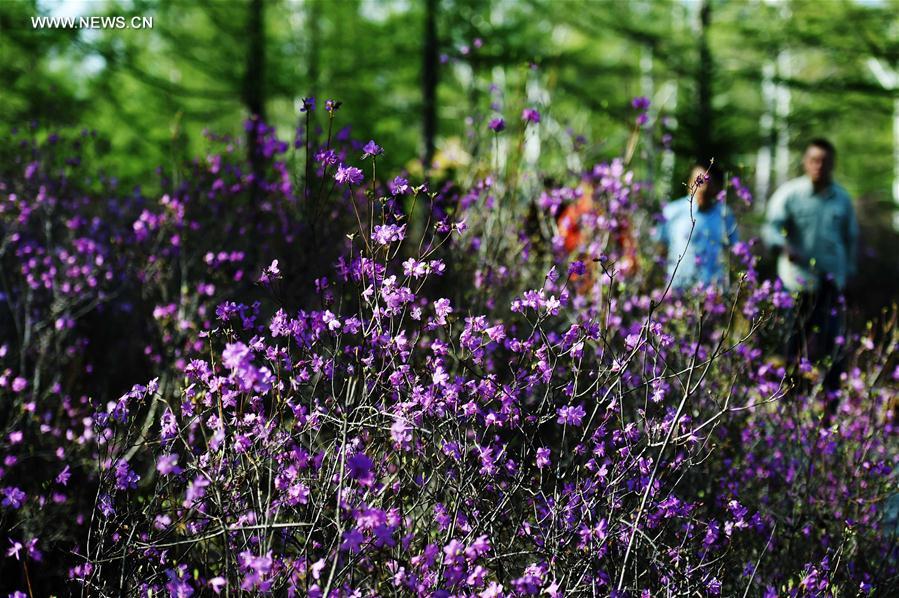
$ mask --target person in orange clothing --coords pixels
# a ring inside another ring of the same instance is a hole
[[[585,184],[581,186],[582,192],[579,198],[562,209],[557,219],[557,225],[564,244],[565,253],[572,254],[582,246],[583,238],[581,227],[581,217],[594,211],[592,193],[592,186]]]
[[[608,232],[607,252],[617,257],[615,269],[622,275],[631,276],[637,273],[637,246],[634,238],[630,219],[624,215],[617,216],[615,225],[608,231],[599,230],[595,227],[591,227],[584,220],[584,216],[600,216],[603,212],[601,207],[594,199],[594,187],[590,182],[585,181],[579,186],[580,196],[562,209],[557,219],[557,224],[565,252],[570,256],[585,252],[591,240],[588,235],[591,230],[599,233]],[[578,284],[578,289],[585,292],[592,284],[593,259],[585,259],[589,271],[581,277],[572,276],[576,280],[581,278],[585,279]]]

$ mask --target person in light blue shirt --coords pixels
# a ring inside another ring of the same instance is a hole
[[[666,253],[668,279],[675,289],[686,289],[698,284],[725,287],[728,280],[726,256],[728,248],[738,241],[737,225],[734,215],[718,197],[724,183],[722,171],[714,164],[707,168],[697,164],[692,170],[690,182],[691,195],[671,201],[663,208],[663,220],[656,230],[656,237]]]
[[[832,179],[836,155],[835,147],[827,139],[817,138],[808,143],[802,161],[805,176],[789,181],[775,191],[768,204],[763,237],[766,243],[778,256],[778,274],[786,289],[796,293],[797,302],[784,351],[786,358],[792,363],[804,357],[812,361],[828,357],[834,360],[824,380],[827,390],[837,390],[843,363],[836,340],[844,333],[842,294],[857,265],[859,227],[849,194]]]
[[[816,292],[827,279],[839,290],[844,289],[847,281],[855,273],[857,257],[859,229],[851,199],[846,190],[831,180],[835,162],[835,149],[829,141],[815,138],[809,144],[802,159],[805,176],[788,181],[773,194],[768,204],[763,237],[767,245],[778,254],[777,271],[786,289],[795,292]]]

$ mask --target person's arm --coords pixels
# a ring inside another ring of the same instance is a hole
[[[850,198],[847,197],[847,208],[848,212],[846,238],[847,250],[847,279],[851,279],[857,273],[858,265],[859,239],[859,227],[853,204]]]
[[[736,219],[732,211],[725,207],[725,218],[726,236],[729,247],[735,245],[739,240],[739,234]]]
[[[668,223],[668,217],[667,210],[663,210],[661,217],[652,236],[657,248],[657,252],[664,257],[667,257],[668,248],[670,235]]]
[[[788,216],[786,207],[787,199],[787,194],[782,186],[770,198],[767,206],[765,223],[762,230],[762,238],[766,246],[773,252],[777,254],[782,251],[786,243],[786,235],[788,224]]]
[[[790,224],[790,218],[788,208],[789,192],[782,186],[772,196],[769,201],[766,212],[766,221],[762,230],[762,238],[767,247],[777,256],[782,252],[786,253],[790,260],[796,262],[801,261],[798,253],[788,240],[787,235]]]

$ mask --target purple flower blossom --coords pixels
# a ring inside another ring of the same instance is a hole
[[[159,457],[156,466],[157,471],[163,476],[180,473],[182,471],[178,464],[179,456],[174,454],[166,454]]]
[[[392,195],[402,195],[407,194],[410,190],[410,188],[408,180],[397,175],[389,185],[390,191]]]
[[[541,118],[540,113],[536,109],[532,108],[525,108],[522,112],[522,120],[535,124],[540,122]]]
[[[362,483],[370,482],[373,478],[372,469],[374,464],[370,458],[364,453],[356,453],[348,458],[346,463],[349,476],[353,479],[360,481]]]
[[[183,504],[185,508],[189,508],[196,507],[196,503],[201,500],[205,495],[205,490],[210,484],[209,480],[202,476],[197,476],[190,482],[185,495],[185,499]]]
[[[115,510],[112,499],[110,495],[104,493],[100,495],[97,506],[104,518],[108,519],[115,515]]]
[[[0,492],[3,496],[2,502],[0,504],[4,507],[9,507],[13,509],[20,509],[26,499],[26,495],[20,488],[7,486],[3,488]]]
[[[71,476],[70,470],[70,466],[66,465],[63,469],[57,476],[55,479],[55,482],[63,486],[67,486],[69,480]]]
[[[502,132],[506,128],[506,124],[504,119],[500,117],[490,119],[488,126],[490,129],[496,133]],[[539,120],[539,114],[538,116],[538,122]]]
[[[446,318],[454,311],[450,303],[449,299],[441,298],[434,303],[434,309],[436,317],[436,323],[442,326],[446,324]]]
[[[586,272],[586,266],[582,261],[576,260],[570,263],[568,270],[568,274],[569,276],[573,275],[580,276],[584,275]]]
[[[315,154],[315,161],[321,163],[326,168],[338,164],[339,160],[337,153],[331,149],[322,149]]]
[[[650,106],[650,101],[647,97],[643,96],[637,96],[632,99],[631,104],[634,109],[640,111],[646,111]]]
[[[536,464],[539,469],[542,469],[549,466],[551,464],[550,455],[550,449],[543,447],[537,449]]]
[[[363,159],[370,157],[375,157],[384,153],[383,148],[375,143],[374,140],[371,140],[363,146]]]
[[[173,412],[168,407],[163,414],[160,421],[161,428],[160,432],[160,436],[163,441],[167,441],[175,438],[178,432],[178,426],[176,418]]]
[[[264,269],[258,281],[263,284],[268,284],[282,278],[282,277],[277,258],[271,262],[271,264]]]
[[[531,197],[551,221],[591,193],[597,204],[577,217],[582,239],[573,250],[559,237],[544,246],[524,227],[524,214],[502,210],[501,226],[488,225],[500,201],[541,181],[540,171],[523,172],[521,181],[496,181],[476,162],[428,194],[423,219],[404,212],[400,195],[414,192],[401,176],[388,185],[393,196],[364,206],[364,219],[378,226],[365,249],[342,238],[354,220],[347,191],[332,196],[334,170],[362,147],[340,130],[323,151],[317,126],[300,127],[295,146],[319,149],[299,188],[273,130],[256,118],[247,124],[259,142],[263,172],[252,169],[229,137],[222,152],[192,163],[179,185],[166,180],[162,197],[117,193],[85,168],[57,169],[32,146],[9,152],[11,180],[0,209],[9,222],[9,286],[2,298],[33,321],[31,346],[0,346],[0,389],[15,416],[3,434],[6,452],[0,459],[2,512],[13,530],[61,528],[50,536],[83,538],[74,549],[91,557],[73,565],[68,578],[115,589],[121,582],[144,594],[238,593],[290,595],[563,595],[588,587],[610,596],[623,570],[626,590],[634,595],[664,593],[740,594],[753,572],[758,583],[818,595],[833,587],[871,589],[884,579],[869,565],[893,548],[882,532],[895,461],[894,386],[892,361],[872,334],[846,333],[841,346],[850,365],[837,392],[811,393],[790,380],[797,377],[817,388],[827,363],[807,354],[795,365],[772,360],[792,299],[777,282],[761,280],[753,243],[735,245],[729,262],[739,289],[663,294],[652,273],[634,267],[653,258],[643,223],[651,181],[638,181],[621,160],[597,165]],[[114,356],[103,352],[128,346],[170,382],[161,390],[154,381],[100,406],[92,395]],[[309,281],[291,280],[285,297],[266,297],[255,306],[236,302],[259,272],[281,275],[267,263],[299,246],[298,268],[313,264]],[[803,542],[769,541],[777,513],[791,513]],[[314,230],[323,247],[304,247],[311,223],[294,212],[310,199],[322,199]],[[67,485],[74,470],[98,457],[107,469],[92,483]],[[21,536],[9,538],[10,559],[37,560],[39,551]],[[738,344],[727,330],[733,300],[745,319]],[[158,428],[149,419],[152,394],[166,401]],[[495,559],[486,528],[505,528]],[[255,182],[264,185],[257,206],[241,201]],[[148,467],[155,478],[146,492],[131,491]],[[859,541],[851,553],[838,551],[848,528]],[[60,347],[44,365],[32,358],[43,346]],[[97,317],[84,318],[77,306],[83,299],[98,306]],[[677,410],[682,384],[690,382],[689,409]],[[585,262],[596,258],[605,266],[587,280]],[[837,407],[832,423],[820,423],[828,399]],[[84,551],[87,528],[100,542]],[[434,280],[450,263],[453,280]],[[50,244],[42,227],[49,217],[54,235]],[[22,178],[29,162],[40,181]],[[621,560],[633,534],[632,561]],[[42,476],[30,470],[39,461],[48,467]],[[433,222],[427,231],[405,223]],[[669,450],[656,450],[670,432]],[[748,566],[766,553],[758,571]]]
[[[227,587],[227,580],[220,576],[217,576],[209,580],[209,584],[212,589],[216,595],[220,594],[223,588]]]
[[[352,553],[358,552],[365,538],[361,532],[354,528],[346,531],[343,534],[343,540],[340,546],[340,550]]]
[[[578,427],[582,425],[582,421],[586,414],[584,407],[580,404],[573,406],[567,406],[557,409],[557,423]]]
[[[396,545],[396,542],[393,536],[394,534],[394,527],[387,525],[379,525],[374,527],[372,531],[374,538],[374,545],[376,548],[387,547],[392,547]]]
[[[409,450],[412,438],[411,428],[406,420],[402,418],[396,418],[391,426],[390,432],[391,438],[397,447],[403,450]]]
[[[362,171],[358,168],[342,164],[338,167],[334,177],[339,184],[346,185],[356,185],[362,182],[364,178]]]
[[[21,560],[20,553],[24,547],[20,542],[9,539],[11,546],[7,551],[6,555],[9,557],[13,557],[17,560]]]
[[[387,225],[376,225],[373,231],[372,238],[378,245],[390,245],[388,244],[402,241],[405,237],[406,224],[402,225],[389,224]]]
[[[272,570],[273,560],[270,552],[262,556],[257,556],[248,551],[244,551],[239,555],[241,565],[247,569],[251,570],[256,575],[260,577],[269,574]]]
[[[117,489],[122,490],[136,489],[140,477],[131,468],[128,462],[123,459],[116,464],[115,473],[116,482],[115,485]]]

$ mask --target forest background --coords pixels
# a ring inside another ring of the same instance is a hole
[[[240,123],[254,113],[287,137],[302,121],[302,97],[333,98],[343,102],[340,122],[352,124],[354,138],[372,138],[391,150],[380,161],[387,171],[405,170],[430,177],[448,177],[483,153],[487,121],[499,115],[514,119],[523,102],[541,107],[544,138],[528,149],[529,160],[543,172],[557,173],[560,179],[582,167],[573,155],[600,162],[621,154],[633,130],[632,96],[647,96],[652,103],[635,164],[638,176],[654,183],[652,214],[669,198],[681,195],[691,161],[711,159],[748,183],[756,198],[753,209],[741,216],[744,237],[756,236],[767,198],[776,186],[798,174],[803,144],[812,136],[828,136],[838,147],[837,179],[853,195],[863,228],[862,268],[849,297],[870,318],[899,294],[899,235],[899,3],[895,0],[760,1],[704,0],[611,1],[593,0],[153,0],[11,0],[0,3],[0,121],[9,129],[36,122],[41,132],[90,129],[98,134],[92,159],[118,178],[121,189],[154,187],[154,170],[201,154],[210,143],[204,132],[241,135]],[[130,29],[35,28],[32,16],[151,16],[152,28]]]

